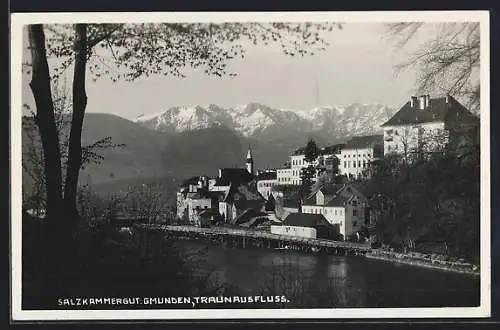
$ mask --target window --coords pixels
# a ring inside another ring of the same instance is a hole
[[[353,161],[353,166],[355,169],[356,165],[356,161]]]
[[[352,211],[353,216],[357,216],[357,209],[353,209],[353,213]]]
[[[334,214],[337,215],[337,210],[336,211],[335,209]]]
[[[353,221],[353,227],[356,227],[357,226],[357,222],[355,221]]]
[[[355,200],[353,200],[352,203],[353,206],[357,206],[357,201]]]
[[[361,167],[361,161],[358,161],[358,167]]]
[[[345,160],[344,162],[344,168],[348,167],[347,166],[347,162]]]

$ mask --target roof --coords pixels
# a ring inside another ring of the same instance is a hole
[[[267,217],[267,214],[258,210],[252,209],[248,209],[243,212],[235,219],[234,223],[239,224],[244,223],[256,218],[263,217]]]
[[[197,214],[200,216],[212,216],[219,217],[221,216],[218,210],[218,209],[213,208],[209,208],[207,209],[203,209]]]
[[[313,228],[323,226],[332,226],[326,219],[323,215],[319,214],[301,213],[290,213],[285,219],[283,223],[284,225],[293,226],[308,227]]]
[[[237,209],[244,210],[249,208],[258,209],[262,208],[265,202],[265,200],[261,194],[257,190],[254,186],[245,184],[231,184],[230,188],[226,193],[224,197],[223,201],[227,203],[234,203]]]
[[[199,176],[194,176],[184,180],[182,184],[182,187],[185,187],[189,185],[194,185],[198,184],[199,181],[201,177]]]
[[[368,136],[355,136],[350,139],[345,145],[342,149],[353,149],[370,148],[375,146],[376,145],[383,145],[383,135],[370,135]]]
[[[447,97],[445,97],[430,99],[427,108],[423,109],[413,108],[411,106],[411,102],[409,101],[395,114],[386,122],[380,126],[382,127],[425,123],[432,122],[449,122],[454,121],[459,118],[459,121],[475,121],[476,116],[469,111],[461,104],[457,100],[450,96],[447,103]]]
[[[323,155],[338,154],[345,145],[344,143],[342,144],[337,144],[325,147],[320,149],[320,153]]]
[[[292,154],[293,156],[304,155],[305,153],[306,147],[299,147],[299,148],[295,150]]]
[[[267,172],[262,172],[257,175],[256,178],[257,181],[266,180],[276,180],[277,178],[277,172],[275,171],[265,171]]]
[[[336,207],[340,207],[344,206],[347,201],[348,200],[344,197],[340,195],[335,195],[334,197],[325,204],[325,206]]]
[[[226,186],[232,183],[247,183],[253,180],[254,176],[245,168],[220,168],[220,174],[219,178],[216,178],[215,185],[218,186]]]
[[[325,195],[333,195],[345,185],[342,184],[327,184],[323,186],[318,190],[320,191]]]

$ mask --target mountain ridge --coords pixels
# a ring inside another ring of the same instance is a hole
[[[171,107],[158,113],[137,117],[133,121],[157,131],[178,133],[191,130],[216,126],[224,126],[233,129],[246,138],[251,138],[260,135],[263,131],[275,128],[292,128],[300,132],[312,132],[328,135],[338,139],[346,136],[374,134],[380,132],[379,126],[393,115],[397,109],[378,103],[369,104],[355,103],[345,106],[324,106],[306,110],[294,110],[274,108],[257,102],[252,102],[247,104],[233,107],[224,107],[213,104],[206,105],[182,106]]]

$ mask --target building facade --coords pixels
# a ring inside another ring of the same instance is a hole
[[[354,137],[346,143],[346,144],[342,149],[339,156],[339,171],[340,175],[344,175],[353,178],[360,178],[368,175],[368,170],[372,162],[383,155],[383,135],[373,135],[371,136],[362,136]]]
[[[412,96],[408,102],[392,117],[385,123],[381,126],[384,131],[384,155],[401,155],[404,159],[411,160],[417,154],[421,155],[436,152],[442,152],[449,141],[450,133],[457,130],[461,130],[465,126],[478,124],[479,119],[469,111],[453,97],[449,96],[437,98],[430,98],[430,95],[423,95],[419,97]]]
[[[368,225],[370,220],[369,215],[369,205],[365,196],[351,184],[348,183],[344,185],[332,185],[322,188],[315,192],[305,200],[302,206],[302,212],[308,214],[318,214],[323,216],[330,224],[338,226],[340,234],[346,239],[354,235],[364,227]]]

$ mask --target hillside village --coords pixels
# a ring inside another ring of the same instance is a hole
[[[202,175],[186,179],[177,192],[177,218],[179,222],[201,227],[220,226],[233,226],[269,231],[276,234],[343,240],[367,240],[381,215],[391,212],[392,202],[390,198],[370,188],[365,182],[370,179],[373,163],[382,158],[397,155],[404,161],[413,161],[416,154],[441,152],[446,145],[459,140],[455,138],[478,124],[478,119],[453,97],[448,96],[431,99],[429,95],[413,96],[388,121],[381,125],[383,135],[353,136],[345,143],[321,147],[315,161],[308,162],[305,148],[299,147],[289,156],[289,160],[282,168],[266,169],[256,169],[250,147],[242,168],[221,168],[217,177],[212,178]],[[314,166],[313,186],[307,195],[301,195],[303,169]],[[334,181],[321,179],[336,177]]]

